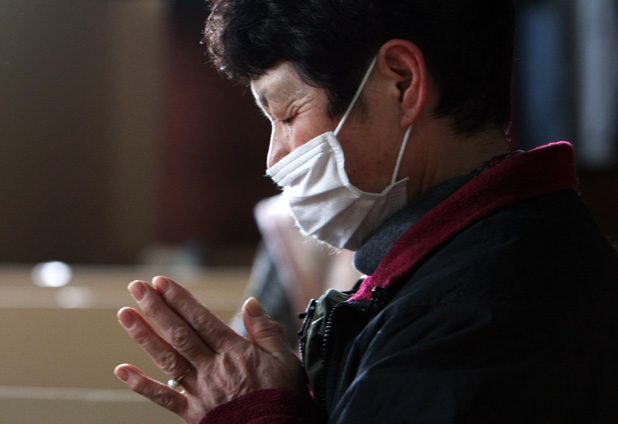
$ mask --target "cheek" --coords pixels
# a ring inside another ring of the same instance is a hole
[[[379,137],[373,138],[367,138],[367,135],[360,132],[355,132],[338,137],[344,153],[346,172],[351,183],[356,187],[361,190],[373,193],[380,193],[390,182],[393,165],[390,152],[378,143]]]
[[[321,111],[318,113],[300,115],[291,127],[291,137],[294,148],[296,148],[325,133],[334,131],[336,127],[337,123],[329,119]]]
[[[293,150],[301,146],[309,141],[319,135],[319,133],[316,133],[316,129],[307,126],[299,125],[289,129],[289,138],[290,142],[291,150]]]
[[[321,117],[317,120],[314,116],[304,115],[297,118],[290,125],[286,125],[279,123],[273,123],[272,126],[270,144],[267,165],[271,167],[280,160],[294,150],[318,136],[334,129],[334,124],[327,119]]]

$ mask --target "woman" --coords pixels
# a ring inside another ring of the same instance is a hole
[[[118,312],[121,324],[171,378],[170,388],[152,380],[130,365],[119,366],[115,373],[135,391],[178,414],[188,423],[415,422],[488,422],[515,423],[614,422],[618,421],[617,255],[599,231],[574,190],[576,184],[571,146],[561,142],[528,152],[509,152],[505,134],[508,124],[514,17],[512,0],[362,0],[356,1],[214,0],[205,34],[215,64],[231,77],[248,83],[272,127],[267,172],[282,187],[300,229],[333,246],[356,250],[355,267],[368,276],[348,293],[330,292],[309,308],[301,339],[304,369],[276,326],[252,298],[246,303],[242,313],[249,340],[236,335],[174,282],[158,276],[151,285],[136,281],[128,287],[144,312],[163,332],[160,338],[137,311],[127,308]]]

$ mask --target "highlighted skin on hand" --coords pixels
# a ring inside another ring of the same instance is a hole
[[[115,371],[116,375],[134,391],[177,414],[187,423],[198,423],[208,412],[217,406],[242,395],[261,389],[280,388],[306,392],[306,382],[300,361],[293,350],[287,344],[281,326],[270,319],[255,299],[251,298],[243,305],[242,316],[249,336],[249,340],[236,333],[201,304],[185,289],[170,279],[163,277],[155,277],[151,286],[140,280],[129,284],[129,290],[143,312],[130,308],[124,308],[119,311],[118,317],[121,324],[132,338],[172,380],[185,374],[181,382],[182,391],[175,390],[150,378],[134,366],[127,364],[119,365]],[[153,325],[148,323],[144,317],[149,318]]]

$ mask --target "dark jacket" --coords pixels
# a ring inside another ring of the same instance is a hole
[[[473,179],[433,209],[402,235],[388,223],[373,239],[388,247],[388,253],[351,299],[336,306],[328,318],[324,346],[324,368],[311,389],[332,423],[618,423],[618,256],[596,226],[576,192],[571,147],[565,143],[516,156]],[[242,411],[243,422],[311,422],[302,409],[279,414],[275,402],[263,421],[251,421],[250,407]],[[274,391],[250,394],[240,402],[260,401],[262,406]],[[235,406],[226,404],[219,412]],[[406,222],[399,217],[390,222]]]

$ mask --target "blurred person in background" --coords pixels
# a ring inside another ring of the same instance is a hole
[[[577,193],[573,148],[565,141],[526,151],[509,151],[506,133],[510,119],[510,98],[514,29],[514,3],[510,0],[372,1],[213,0],[205,34],[214,63],[231,78],[248,84],[272,127],[267,172],[281,188],[300,230],[334,247],[355,251],[354,266],[367,277],[345,291],[331,290],[308,308],[301,334],[301,360],[289,346],[279,325],[268,316],[254,298],[245,303],[242,316],[248,337],[243,338],[215,317],[178,284],[165,277],[133,282],[128,288],[144,313],[126,307],[117,314],[125,329],[171,379],[165,386],[128,364],[117,366],[116,375],[135,391],[179,415],[186,423],[354,423],[358,422],[521,423],[618,423],[618,255],[601,233]]]
[[[270,317],[282,326],[286,337],[291,346],[298,347],[298,333],[301,322],[298,318],[298,312],[305,309],[310,299],[317,298],[328,289],[348,290],[351,281],[359,280],[361,275],[353,266],[354,252],[346,249],[337,250],[311,237],[304,236],[296,225],[284,195],[277,195],[258,202],[254,212],[256,222],[262,236],[251,270],[251,275],[246,290],[246,297],[255,297]],[[232,320],[231,327],[240,334],[247,335],[240,313]]]

